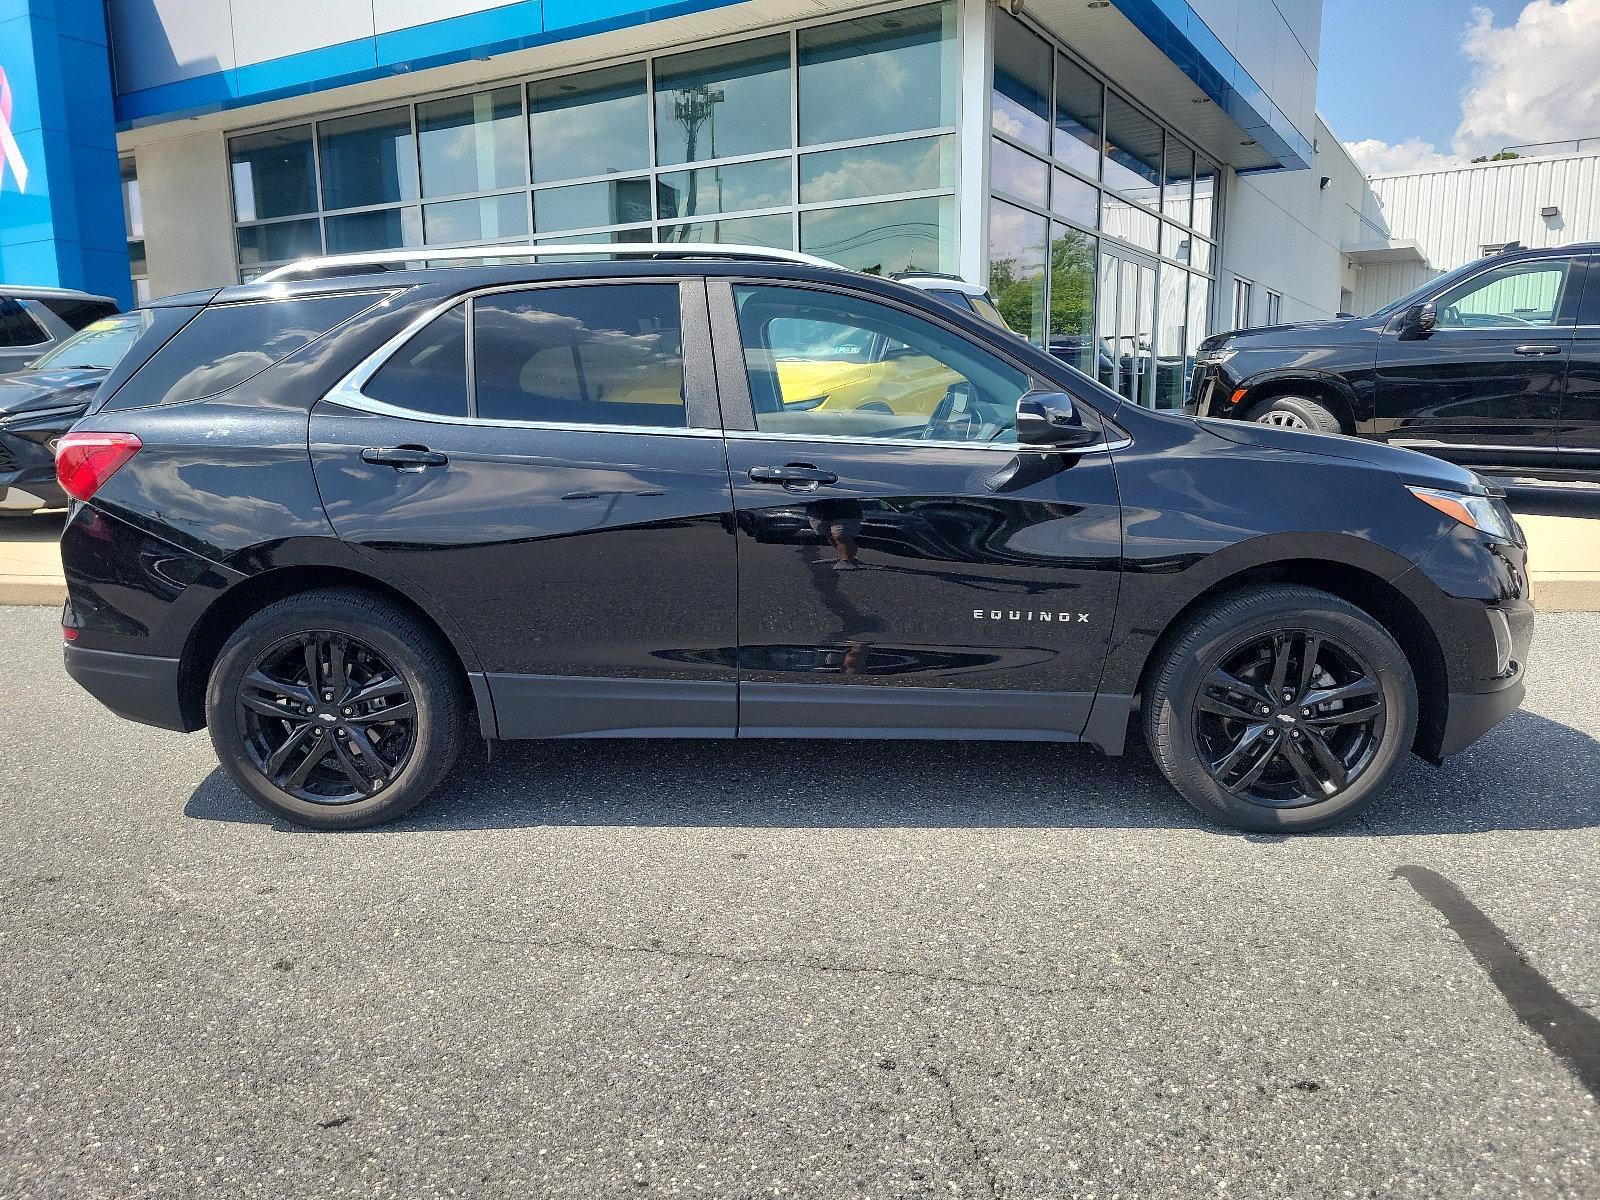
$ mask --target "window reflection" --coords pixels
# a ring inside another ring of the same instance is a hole
[[[740,156],[787,148],[790,140],[789,38],[783,35],[677,55],[657,61],[655,72],[655,109],[658,164],[667,165],[712,158]]]
[[[420,149],[422,194],[426,196],[444,196],[521,186],[527,182],[527,152],[522,130],[522,102],[518,88],[510,87],[423,103],[416,106]]]
[[[1106,191],[1103,196],[1102,230],[1154,253],[1159,250],[1158,220],[1153,214]]]
[[[1162,158],[1162,131],[1160,126],[1142,114],[1115,92],[1108,92],[1106,99],[1106,126],[1103,181],[1133,198],[1154,208],[1158,200]]]
[[[536,232],[548,232],[647,221],[651,219],[650,185],[647,178],[604,181],[540,189],[534,193],[534,223]]]
[[[417,246],[422,244],[422,224],[420,210],[414,206],[327,217],[326,222],[328,253],[351,253]]]
[[[423,210],[425,240],[431,244],[501,240],[525,237],[528,231],[526,192],[426,205]]]
[[[1055,214],[1091,228],[1098,225],[1099,194],[1096,188],[1058,169],[1053,172],[1051,199],[1051,209]]]
[[[1047,253],[1047,219],[999,200],[991,200],[990,207],[989,251],[989,290],[1008,327],[1042,346],[1045,341],[1045,261]]]
[[[800,162],[801,201],[816,202],[952,187],[956,184],[956,156],[953,136],[914,139],[802,155]]]
[[[751,217],[705,221],[663,226],[661,232],[661,241],[695,243],[727,243],[764,246],[782,249],[793,249],[791,217],[787,214]]]
[[[1186,400],[1188,369],[1186,327],[1188,314],[1186,292],[1188,273],[1164,264],[1159,269],[1159,285],[1158,326],[1155,351],[1156,355],[1155,408],[1172,410],[1182,408]]]
[[[308,220],[283,221],[237,229],[239,261],[244,266],[252,266],[321,254],[321,236],[317,220],[313,218]]]
[[[1190,225],[1192,214],[1192,193],[1195,153],[1169,136],[1166,144],[1162,208],[1163,216]]]
[[[926,271],[949,272],[955,269],[955,225],[954,200],[946,196],[805,211],[801,215],[801,249],[852,269],[879,275]]]
[[[1058,54],[1056,60],[1055,125],[1053,148],[1054,156],[1089,177],[1098,177],[1100,162],[1103,87],[1097,79],[1064,55]]]
[[[1197,155],[1194,183],[1193,226],[1208,237],[1214,237],[1214,217],[1217,168],[1213,163]]]
[[[315,212],[317,203],[310,124],[234,138],[230,143],[231,163],[236,220],[242,222]]]
[[[1044,152],[1049,150],[1051,118],[1051,46],[1011,16],[997,10],[995,17],[992,116],[992,124],[995,131]]]
[[[323,206],[330,210],[416,199],[418,195],[417,162],[409,109],[402,107],[321,122],[318,127]]]
[[[997,139],[992,141],[990,158],[991,186],[1039,208],[1046,208],[1048,201],[1049,167],[1042,161]]]
[[[1097,240],[1090,235],[1056,223],[1052,229],[1050,249],[1049,328],[1048,347],[1051,353],[1093,377],[1096,371],[1097,351],[1094,338],[1095,272]]]
[[[955,121],[955,17],[953,4],[946,3],[858,18],[798,31],[799,72],[799,123],[801,144],[812,145],[953,125]]]
[[[618,173],[645,168],[649,166],[648,117],[644,63],[629,64],[531,83],[528,90],[534,183]]]
[[[660,218],[685,218],[705,214],[785,206],[791,202],[791,159],[782,158],[664,173],[657,176],[657,200]]]

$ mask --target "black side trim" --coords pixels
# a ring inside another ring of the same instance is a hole
[[[179,686],[179,659],[80,648],[69,644],[65,648],[65,663],[68,674],[98,700],[117,715],[147,725],[186,732],[201,728],[201,724],[187,721],[181,710]]]
[[[738,685],[731,681],[689,681],[665,679],[595,678],[491,673],[485,677],[498,723],[498,736],[507,740],[524,739],[603,737],[734,737],[736,728]]]
[[[943,688],[913,688],[871,685],[742,683],[740,687],[740,737],[790,737],[1046,741],[1079,742],[1091,709],[1094,693],[1033,692]]]
[[[500,737],[493,698],[486,676],[480,672],[468,672],[467,676],[478,715],[481,737],[492,741]]]

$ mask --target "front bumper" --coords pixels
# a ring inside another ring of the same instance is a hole
[[[23,497],[12,496],[13,501],[33,497],[51,507],[62,507],[68,503],[68,497],[60,487],[56,477],[53,451],[47,443],[13,433],[0,433],[0,502],[6,501],[8,493],[24,493]],[[13,507],[32,507],[31,503],[13,503]]]
[[[83,648],[68,644],[65,648],[65,666],[70,677],[115,714],[136,722],[161,728],[189,732],[195,727],[186,721],[179,705],[179,659]]]

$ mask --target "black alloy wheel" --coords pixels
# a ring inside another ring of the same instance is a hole
[[[331,631],[313,631],[283,640],[261,655],[239,686],[237,704],[244,741],[252,764],[273,787],[309,803],[343,806],[369,797],[394,784],[407,762],[415,740],[417,708],[409,686],[381,654],[357,638]]]
[[[1165,777],[1189,803],[1222,823],[1258,832],[1295,832],[1320,828],[1348,816],[1380,793],[1402,767],[1414,740],[1419,712],[1413,667],[1393,635],[1371,615],[1335,595],[1299,585],[1259,584],[1224,595],[1185,619],[1154,658],[1141,690],[1145,739]]]
[[[1194,708],[1195,738],[1210,776],[1225,789],[1253,803],[1276,807],[1300,806],[1335,797],[1359,779],[1375,757],[1384,735],[1386,707],[1376,673],[1357,652],[1312,630],[1300,629],[1253,636],[1228,653],[1205,680]]]
[[[421,803],[443,785],[468,735],[470,706],[462,665],[447,642],[415,613],[382,596],[352,588],[326,588],[294,595],[270,604],[244,622],[218,653],[206,692],[206,719],[220,762],[254,803],[296,824],[320,829],[350,829],[392,820]]]

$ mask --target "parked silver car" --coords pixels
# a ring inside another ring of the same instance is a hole
[[[19,370],[89,324],[118,312],[120,307],[114,299],[69,289],[0,285],[0,374]]]

